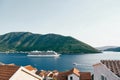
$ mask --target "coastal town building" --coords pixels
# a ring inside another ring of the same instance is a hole
[[[78,69],[74,68],[70,70],[62,72],[60,72],[56,70],[52,71],[48,71],[42,70],[39,71],[35,68],[30,65],[24,66],[25,67],[21,66],[17,66],[13,64],[0,64],[0,80],[91,80],[91,73],[89,72],[80,72]]]
[[[91,73],[89,72],[80,72],[78,69],[74,68],[73,69],[63,72],[59,72],[55,70],[56,71],[43,71],[45,70],[38,71],[35,73],[41,76],[43,76],[44,80],[91,80]]]
[[[98,63],[93,65],[94,69],[94,80],[120,80],[120,60],[101,60],[100,63]]]
[[[30,71],[23,67],[20,67],[15,73],[9,80],[42,80],[42,77],[41,77]]]
[[[80,72],[78,69],[74,68],[68,71],[62,72],[61,72],[58,74],[57,79],[58,80],[91,80],[91,73],[89,72]]]
[[[19,67],[21,66],[17,66],[13,64],[3,64],[5,65],[0,65],[0,80],[43,80],[42,77],[39,76],[34,73],[35,68],[33,68],[29,66],[21,67],[23,66]]]
[[[36,74],[40,76],[45,80],[57,80],[56,76],[57,77],[59,73],[57,70],[52,71],[48,71],[42,70],[41,71],[37,71]]]

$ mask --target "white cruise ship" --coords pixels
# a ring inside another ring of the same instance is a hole
[[[32,51],[30,52],[29,52],[27,56],[34,57],[57,57],[61,55],[59,54],[54,51]]]

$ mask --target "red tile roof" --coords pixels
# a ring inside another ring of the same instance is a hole
[[[89,72],[80,72],[80,80],[91,80],[91,73]]]
[[[27,70],[32,71],[33,70],[37,70],[37,69],[32,67],[31,65],[26,65],[28,66],[24,66]]]
[[[67,78],[70,74],[74,74],[79,77],[80,77],[80,80],[91,80],[91,73],[89,72],[80,72],[78,69],[74,68],[73,69],[65,72],[60,72],[57,77],[58,80],[67,80]]]
[[[59,80],[66,80],[67,76],[71,74],[75,74],[76,76],[80,77],[80,71],[78,69],[74,68],[70,70],[65,72],[60,72],[58,76],[60,77],[58,78],[62,78]]]
[[[120,60],[101,60],[101,64],[102,62],[105,66],[106,64],[107,69],[108,68],[115,74],[119,77],[120,77]]]
[[[0,80],[9,80],[9,79],[19,68],[19,66],[13,65],[0,65]]]

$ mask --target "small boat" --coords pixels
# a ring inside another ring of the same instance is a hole
[[[30,52],[29,52],[27,56],[34,57],[59,57],[61,55],[54,51],[32,51]]]
[[[78,64],[77,63],[73,63],[73,65],[77,66]]]
[[[74,62],[73,65],[78,66],[92,66],[89,64],[79,64]]]

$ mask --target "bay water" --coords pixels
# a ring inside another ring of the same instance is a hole
[[[86,71],[93,72],[93,67],[92,65],[100,62],[100,60],[120,60],[120,52],[105,52],[101,53],[97,53],[91,54],[92,53],[86,54],[68,55],[62,55],[59,57],[28,57],[27,54],[19,53],[12,53],[10,54],[0,53],[0,62],[7,64],[11,64],[12,63],[17,65],[20,66],[32,65],[32,66],[37,68],[39,70],[51,70],[51,71],[53,70],[64,71],[72,69],[74,67],[78,68],[81,72]]]

